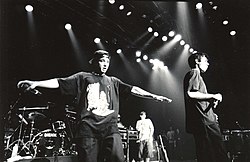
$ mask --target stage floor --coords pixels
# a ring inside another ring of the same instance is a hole
[[[42,157],[30,158],[20,157],[23,159],[16,160],[18,159],[13,159],[14,161],[9,161],[12,162],[16,161],[14,162],[78,162],[77,157],[78,156],[55,156],[53,157]],[[171,160],[170,158],[170,162],[196,162],[196,160]],[[152,162],[165,162],[161,160],[159,161],[149,161]]]

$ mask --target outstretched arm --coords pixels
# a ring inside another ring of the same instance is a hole
[[[136,96],[149,99],[154,99],[158,101],[165,101],[169,103],[173,101],[172,100],[166,97],[157,95],[155,94],[153,94],[142,89],[136,86],[133,86],[131,90],[131,93]]]
[[[220,103],[222,100],[222,95],[220,93],[214,94],[207,94],[199,92],[198,91],[194,92],[188,91],[187,93],[190,98],[199,99],[214,99],[219,101]]]
[[[24,84],[28,84],[30,86],[25,90],[28,91],[37,87],[50,88],[59,88],[59,84],[57,79],[48,79],[50,80],[38,81],[33,81],[27,80],[19,81],[17,85],[18,88],[21,88]]]

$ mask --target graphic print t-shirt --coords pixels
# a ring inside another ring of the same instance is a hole
[[[79,121],[79,128],[77,130],[76,136],[93,136],[118,132],[118,129],[113,127],[117,122],[117,117],[119,110],[119,98],[120,94],[127,93],[131,91],[132,86],[124,83],[116,77],[111,77],[104,75],[96,75],[92,73],[82,72],[78,73],[66,78],[59,78],[58,80],[62,94],[68,95],[75,96],[77,100],[77,112]]]

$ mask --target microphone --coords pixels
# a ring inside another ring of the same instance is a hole
[[[19,87],[23,89],[24,93],[29,92],[31,93],[39,96],[43,94],[42,93],[36,89],[29,89],[30,85],[26,83],[24,83]]]
[[[21,120],[21,121],[27,125],[28,125],[28,123],[24,117],[20,114],[18,116]]]
[[[33,94],[38,95],[38,96],[42,95],[42,93],[36,89],[27,90]]]
[[[214,100],[213,103],[213,108],[216,108],[218,106],[219,102],[219,100]]]

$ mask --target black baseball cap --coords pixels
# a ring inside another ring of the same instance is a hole
[[[98,50],[96,51],[95,51],[93,56],[92,59],[89,60],[89,63],[92,64],[93,60],[102,58],[103,57],[108,57],[110,60],[111,57],[109,53],[110,52],[108,52],[104,50]]]

